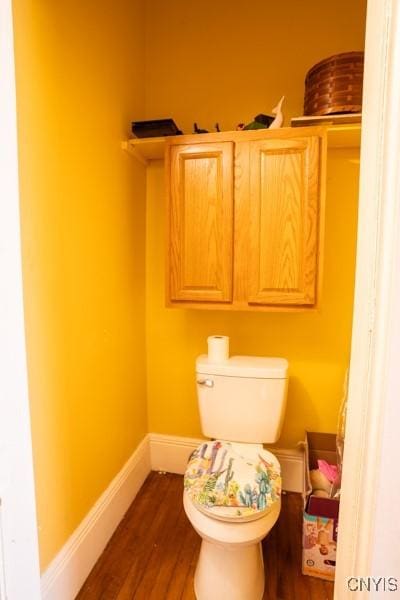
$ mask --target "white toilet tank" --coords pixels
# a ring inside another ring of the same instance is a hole
[[[212,363],[205,354],[196,359],[196,372],[197,390],[202,430],[206,437],[237,442],[258,443],[275,443],[280,435],[286,406],[287,390],[287,377],[288,363],[285,359],[247,356],[234,356],[221,363]]]

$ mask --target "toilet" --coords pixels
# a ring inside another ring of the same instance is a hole
[[[202,540],[200,552],[195,574],[194,586],[197,600],[211,600],[225,598],[232,600],[260,600],[264,591],[264,569],[261,542],[277,521],[281,506],[281,479],[279,462],[273,454],[263,448],[263,443],[274,443],[279,438],[286,406],[288,361],[281,358],[234,356],[217,364],[204,355],[196,360],[196,380],[199,409],[203,434],[212,440],[203,442],[192,454],[185,471],[183,501],[185,513]]]

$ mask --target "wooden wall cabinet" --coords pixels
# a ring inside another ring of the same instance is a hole
[[[171,306],[256,310],[298,310],[316,307],[320,299],[322,256],[326,146],[326,131],[322,126],[268,131],[230,132],[171,138],[167,143],[166,165],[168,194],[167,221],[167,304]]]

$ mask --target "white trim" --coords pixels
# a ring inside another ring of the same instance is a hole
[[[204,440],[196,438],[149,433],[151,464],[153,470],[179,474],[183,475],[190,455]]]
[[[185,472],[189,456],[194,449],[204,442],[204,439],[149,433],[151,465],[153,470],[182,474]],[[291,491],[303,493],[304,489],[304,454],[299,450],[270,448],[280,463],[282,472],[283,488],[286,491]]]
[[[396,456],[399,445],[392,442],[392,451],[382,455],[382,443],[388,441],[387,432],[383,438],[383,425],[389,412],[390,403],[398,393],[399,377],[388,377],[395,347],[394,328],[400,305],[399,290],[395,288],[399,266],[395,259],[400,238],[399,223],[400,84],[399,79],[400,21],[398,0],[368,0],[361,156],[360,203],[359,213],[356,284],[346,437],[341,504],[339,523],[335,600],[362,598],[366,592],[351,592],[346,585],[347,576],[380,576],[384,573],[373,573],[372,555],[377,543],[383,552],[385,531],[375,531],[379,494],[387,493],[384,488],[380,489],[380,472],[388,457]],[[399,498],[393,496],[390,519],[399,518],[396,508]],[[397,546],[386,547],[388,558],[398,551]],[[391,483],[398,470],[392,468]],[[392,522],[391,529],[396,530],[396,525]],[[398,577],[398,573],[389,574]]]
[[[0,274],[0,494],[1,510],[0,533],[0,592],[3,598],[37,600],[40,596],[40,581],[32,454],[24,327],[20,233],[17,141],[17,129],[12,8],[12,0],[0,0]]]
[[[150,472],[150,457],[148,436],[146,435],[132,455],[97,501],[43,574],[41,580],[42,596],[43,600],[73,600],[77,594],[136,495]]]

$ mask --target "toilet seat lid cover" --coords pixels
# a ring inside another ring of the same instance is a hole
[[[272,505],[280,498],[281,490],[280,464],[274,455],[258,445],[246,444],[238,444],[225,441],[216,440],[202,444],[191,454],[184,477],[184,488],[189,497],[199,510],[214,518],[226,521],[249,521],[259,518],[271,510]]]

